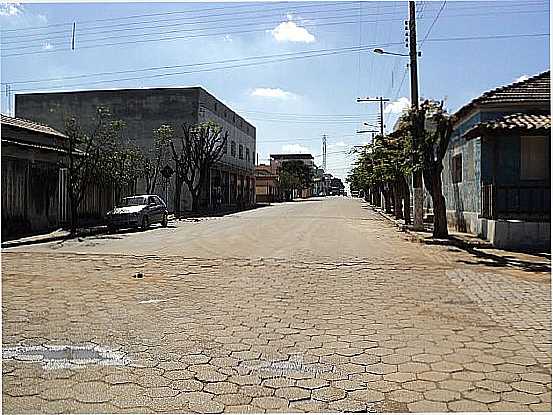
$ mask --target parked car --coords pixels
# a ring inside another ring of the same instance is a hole
[[[148,229],[151,224],[160,223],[162,227],[166,227],[168,222],[168,211],[165,203],[158,195],[137,195],[123,198],[117,206],[106,214],[107,223],[109,231],[114,231],[120,228],[136,228],[140,227],[144,230]]]

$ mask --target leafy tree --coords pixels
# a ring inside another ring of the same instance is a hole
[[[279,168],[278,175],[279,185],[281,189],[286,195],[287,199],[290,199],[295,189],[299,191],[307,188],[311,185],[313,177],[312,169],[300,160],[284,160]]]
[[[132,175],[131,168],[128,162],[130,158],[131,150],[127,155],[127,150],[121,144],[121,134],[125,126],[123,122],[118,120],[113,120],[108,109],[104,107],[99,107],[95,115],[94,124],[91,132],[85,131],[79,119],[73,116],[65,119],[65,133],[67,137],[63,145],[67,153],[66,161],[68,172],[68,195],[70,206],[70,230],[74,235],[78,226],[78,209],[91,185],[109,183],[115,180],[119,183],[129,182]]]
[[[433,237],[445,239],[448,235],[445,199],[442,191],[441,173],[443,169],[443,159],[447,150],[453,129],[454,119],[443,108],[443,102],[431,101],[427,100],[417,109],[411,109],[403,121],[408,124],[409,134],[411,145],[414,151],[415,157],[413,168],[421,170],[425,186],[430,192],[432,198],[434,219]]]
[[[175,145],[176,138],[170,139],[170,144],[172,157],[175,164],[176,181],[175,198],[175,213],[180,215],[180,202],[182,185],[186,184],[192,199],[192,211],[198,211],[201,191],[209,174],[210,168],[218,161],[222,158],[224,149],[226,148],[228,136],[228,131],[222,136],[222,128],[214,122],[209,121],[195,126],[183,124],[182,128],[183,134],[178,138],[179,144],[178,149]]]

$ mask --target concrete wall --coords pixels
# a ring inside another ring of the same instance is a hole
[[[482,159],[481,152],[481,142],[479,138],[467,141],[461,137],[464,132],[482,120],[482,113],[477,113],[456,127],[452,135],[449,146],[443,161],[442,181],[449,226],[464,232],[475,232],[478,226],[472,218],[481,212],[481,163]],[[460,154],[462,158],[462,181],[458,183],[453,183],[452,168],[452,159]]]
[[[192,88],[162,88],[85,91],[55,93],[16,94],[15,103],[16,116],[43,122],[64,132],[64,119],[69,116],[76,116],[84,127],[91,130],[94,124],[94,117],[98,106],[107,106],[115,118],[126,122],[125,136],[138,145],[145,149],[151,148],[153,141],[153,131],[163,124],[170,124],[178,134],[182,134],[182,124],[196,124],[200,122],[211,120],[222,126],[224,131],[229,131],[229,148],[219,167],[253,177],[256,150],[255,139],[256,129],[241,117],[202,88],[193,86]],[[167,183],[161,178],[153,192],[165,198],[170,211],[174,210],[175,175]],[[184,184],[181,199],[181,208],[191,209],[191,198]],[[144,181],[138,181],[136,188],[137,193],[145,192],[146,187]],[[237,150],[235,157],[231,156],[230,147],[231,140],[236,142]],[[238,144],[244,147],[244,159],[238,157]],[[246,160],[246,147],[250,152],[250,159]],[[169,156],[169,165],[174,164]],[[209,202],[208,194],[204,199]]]
[[[482,219],[482,232],[480,236],[490,241],[495,247],[503,249],[517,248],[540,249],[549,249],[551,242],[551,222],[530,222],[514,220],[490,220]]]

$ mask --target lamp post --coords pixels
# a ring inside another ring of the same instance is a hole
[[[408,4],[409,10],[409,22],[408,26],[409,34],[409,54],[404,54],[384,51],[383,49],[377,48],[373,50],[374,53],[382,55],[389,55],[409,57],[410,61],[411,99],[411,107],[418,110],[419,93],[418,95],[418,78],[417,57],[421,57],[421,53],[417,51],[416,34],[416,23],[415,2],[410,0]],[[422,175],[420,171],[414,171],[412,175],[413,195],[414,205],[413,226],[415,230],[419,230],[423,229],[423,200]],[[415,141],[418,138],[414,137]],[[416,143],[414,143],[416,148]]]

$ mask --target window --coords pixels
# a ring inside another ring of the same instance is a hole
[[[231,141],[231,156],[236,157],[236,143],[233,141]]]
[[[227,154],[228,152],[228,140],[225,139],[223,144],[223,148],[222,152],[223,154]]]
[[[521,157],[520,178],[523,180],[542,180],[546,179],[548,164],[546,160],[548,152],[547,143],[545,137],[532,137],[521,137]]]
[[[250,160],[250,153],[249,148],[246,148],[246,161],[249,162]]]
[[[239,159],[243,159],[244,158],[243,151],[243,146],[241,143],[239,146]]]
[[[453,183],[457,183],[462,182],[462,154],[458,154],[458,155],[453,156],[452,160],[451,169],[452,179]]]

